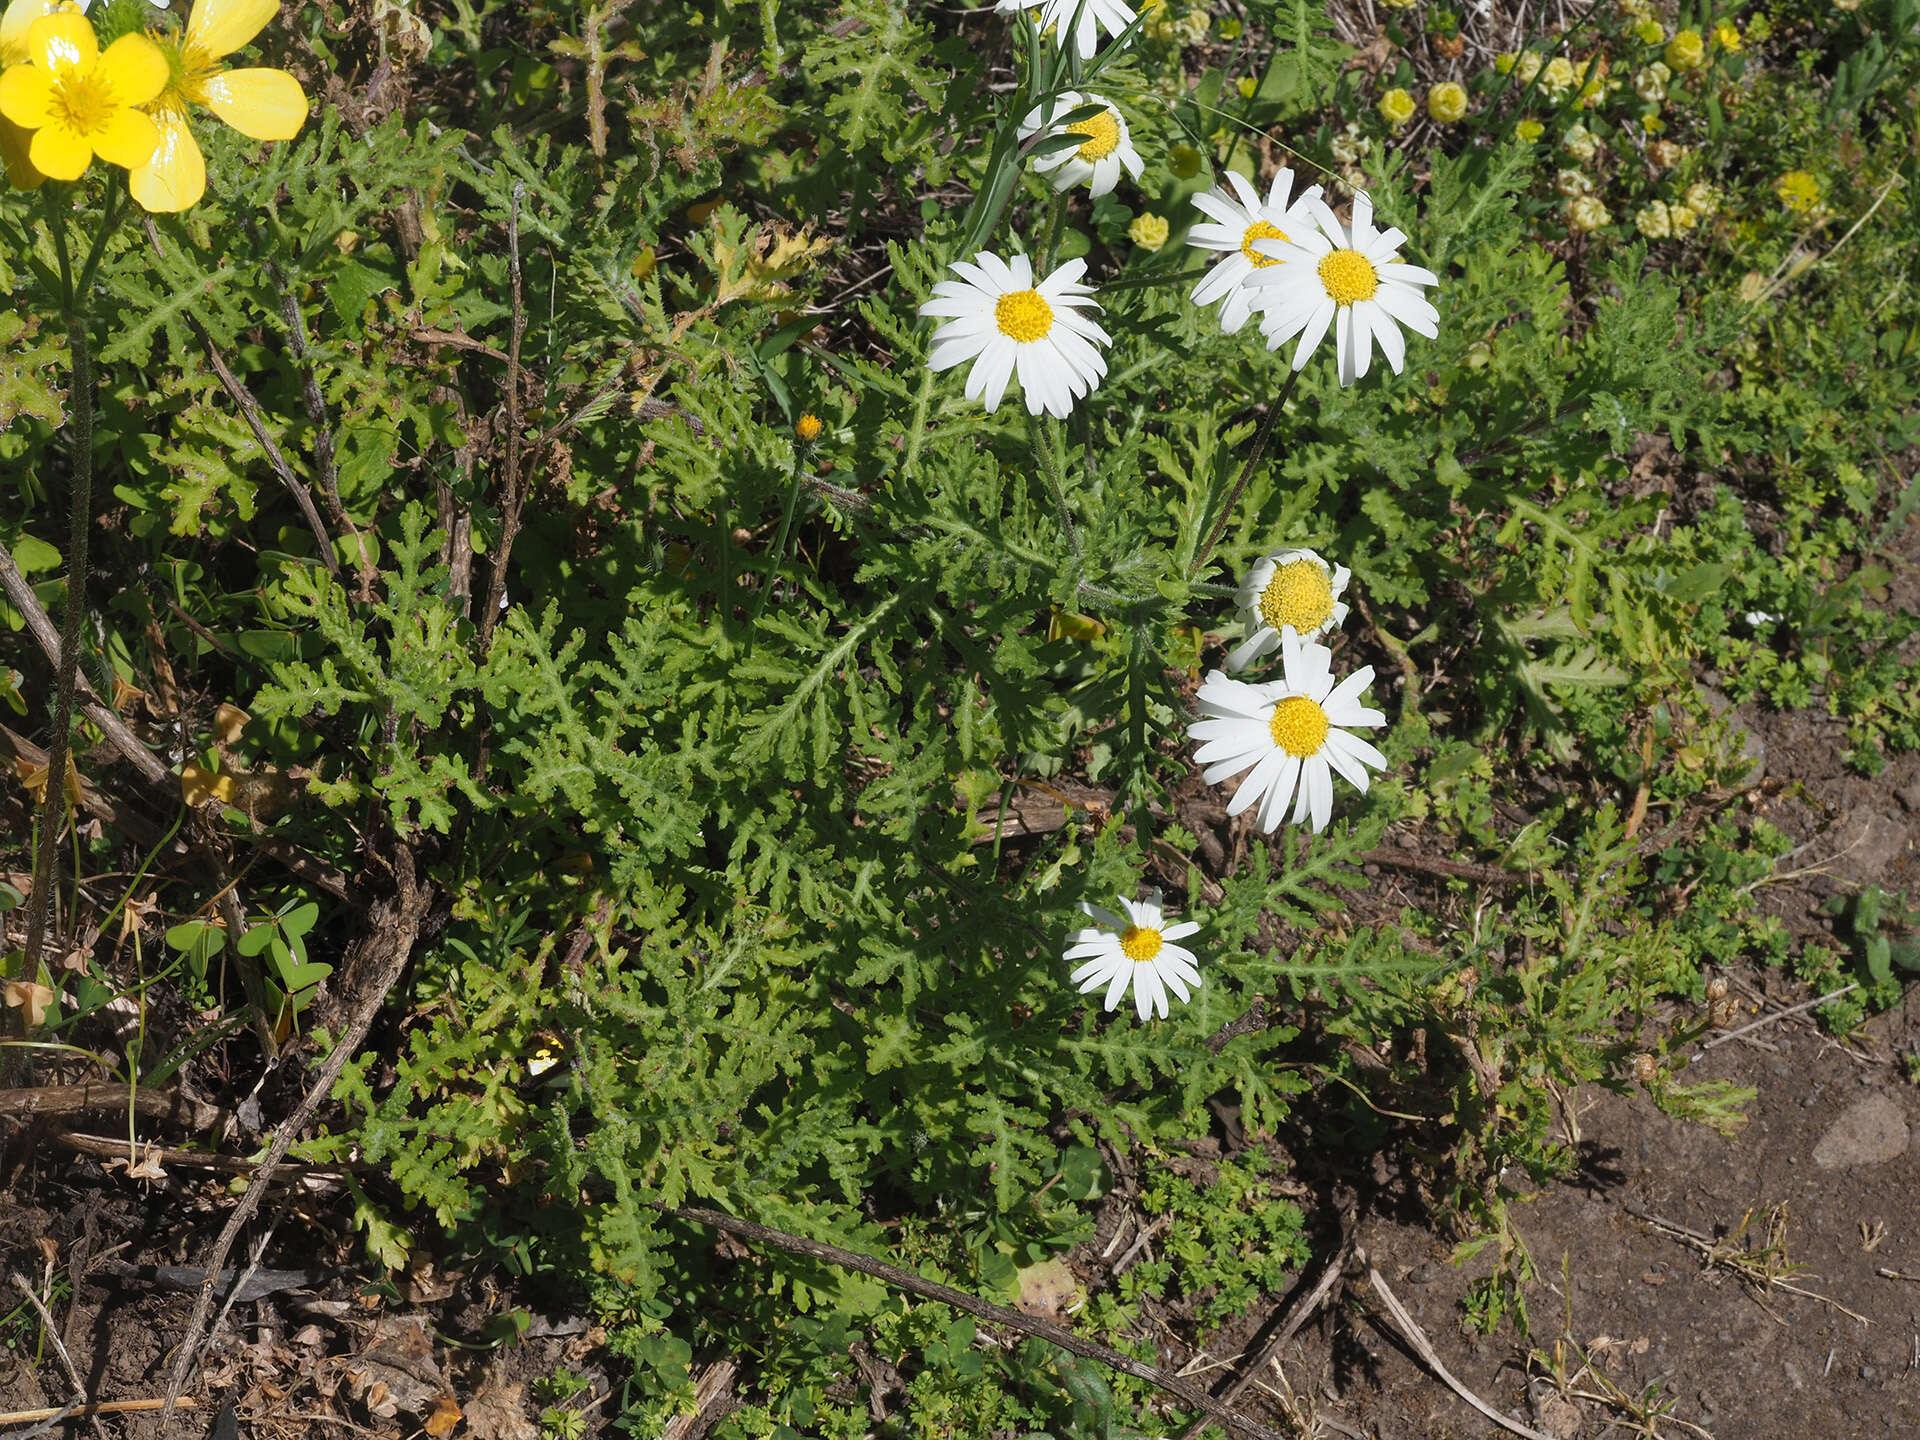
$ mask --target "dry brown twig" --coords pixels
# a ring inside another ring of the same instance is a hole
[[[1557,1440],[1502,1414],[1472,1392],[1448,1371],[1423,1331],[1401,1304],[1377,1269],[1369,1268],[1369,1282],[1386,1309],[1392,1325],[1419,1357],[1442,1382],[1494,1424],[1527,1440]]]
[[[1749,1210],[1731,1234],[1723,1237],[1712,1236],[1668,1220],[1631,1202],[1623,1208],[1635,1217],[1701,1252],[1708,1269],[1721,1269],[1735,1274],[1750,1290],[1763,1294],[1774,1288],[1816,1300],[1867,1326],[1873,1322],[1830,1298],[1789,1282],[1784,1276],[1806,1274],[1804,1268],[1788,1259],[1785,1241],[1788,1213],[1784,1202],[1768,1208],[1766,1242],[1757,1248],[1741,1245],[1756,1211]],[[1756,1302],[1768,1316],[1783,1326],[1787,1323],[1755,1295]]]
[[[42,1332],[51,1343],[72,1384],[76,1407],[84,1408],[87,1397],[86,1381],[67,1350],[58,1327],[46,1305],[24,1276],[16,1272],[9,1272],[13,1283],[39,1316],[43,1328]],[[95,1433],[104,1439],[104,1430],[96,1416],[89,1413],[87,1417]]]
[[[295,1111],[276,1130],[272,1144],[204,1262],[207,1277],[200,1289],[186,1330],[178,1346],[160,1422],[161,1433],[166,1434],[189,1375],[201,1352],[218,1277],[239,1235],[259,1207],[272,1177],[295,1140],[312,1120],[366,1034],[385,999],[403,973],[432,902],[432,887],[417,882],[413,853],[403,845],[396,850],[394,862],[395,894],[372,907],[366,932],[356,940],[342,971],[348,975],[372,971],[335,1044]]]
[[[1219,1397],[1223,1404],[1232,1405],[1272,1366],[1277,1370],[1279,1351],[1332,1294],[1344,1271],[1353,1249],[1352,1239],[1350,1234],[1330,1259],[1312,1290],[1295,1305],[1284,1321],[1254,1359]],[[1183,1435],[1182,1440],[1197,1440],[1210,1422],[1203,1419],[1194,1423]]]
[[[1203,1411],[1228,1430],[1263,1440],[1283,1440],[1279,1433],[1248,1418],[1173,1374],[1091,1341],[1050,1322],[999,1306],[865,1255],[702,1207],[682,1206],[662,1212],[760,1244],[872,1276],[900,1289],[953,1307],[982,1320],[1043,1339],[1067,1351],[1142,1380],[1178,1398],[1184,1405]]]

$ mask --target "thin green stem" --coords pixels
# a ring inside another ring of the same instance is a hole
[[[1200,278],[1208,273],[1209,266],[1202,266],[1184,270],[1127,276],[1101,281],[1100,289],[1102,294],[1118,290],[1145,288],[1162,285],[1173,285]]]
[[[66,233],[66,218],[57,208],[56,191],[65,189],[58,186],[43,186],[43,206],[50,235],[54,243],[59,264],[62,313],[71,313],[75,306],[75,290]]]
[[[1056,193],[1049,202],[1048,215],[1042,243],[1039,253],[1038,278],[1051,273],[1054,265],[1056,251],[1064,218],[1065,198],[1063,194]]]
[[[1270,407],[1256,435],[1253,447],[1226,501],[1215,520],[1204,544],[1196,556],[1189,570],[1190,577],[1198,576],[1204,568],[1222,535],[1252,475],[1264,456],[1272,435],[1298,377],[1298,371],[1290,368],[1280,395]]]
[[[112,233],[117,230],[125,210],[125,188],[120,186],[109,185],[103,213],[75,287],[75,296],[89,295],[93,279]]]
[[[778,535],[749,620],[746,648],[751,651],[757,631],[757,623],[762,614],[778,573],[786,558],[786,546],[805,475],[804,454],[811,447],[796,447],[792,460],[789,486],[785,499]]]
[[[1058,458],[1053,447],[1052,427],[1043,424],[1039,417],[1030,413],[1028,419],[1029,434],[1034,449],[1040,460],[1042,473],[1058,510],[1062,525],[1072,551],[1077,556],[1082,553],[1063,486]]]
[[[69,294],[68,332],[72,374],[70,397],[72,444],[72,485],[66,605],[62,626],[55,706],[48,746],[47,776],[35,852],[33,887],[28,910],[24,974],[36,975],[44,943],[52,897],[54,854],[66,810],[70,736],[76,688],[80,620],[84,609],[91,521],[92,461],[92,374],[86,315]],[[67,252],[63,237],[59,247],[65,273]]]

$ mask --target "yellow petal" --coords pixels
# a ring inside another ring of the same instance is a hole
[[[96,76],[111,85],[114,97],[119,103],[130,106],[143,105],[156,98],[166,86],[170,71],[165,55],[153,41],[141,34],[127,34],[114,41],[100,58]]]
[[[50,79],[45,72],[29,65],[14,65],[0,73],[0,115],[23,129],[34,130],[50,122],[52,116],[52,88]]]
[[[296,79],[284,71],[268,68],[250,68],[225,71],[208,78],[202,86],[202,102],[230,126],[253,139],[272,141],[290,140],[298,134],[308,114],[308,101]]]
[[[65,181],[77,180],[90,164],[94,151],[88,140],[65,126],[48,125],[33,131],[29,152],[30,163],[47,178]]]
[[[30,134],[11,121],[0,116],[0,162],[4,163],[7,179],[13,187],[25,190],[36,188],[46,178],[32,166],[29,153]]]
[[[180,777],[183,801],[190,807],[196,807],[216,798],[223,804],[231,804],[236,793],[236,785],[232,776],[207,770],[195,763],[190,762],[182,766]]]
[[[247,44],[279,10],[279,0],[196,0],[186,28],[186,39],[189,44],[196,44],[208,55],[215,58],[224,56]]]
[[[160,130],[153,120],[142,112],[127,107],[114,112],[103,129],[92,136],[92,148],[104,161],[130,169],[146,164],[160,144]]]
[[[203,156],[184,119],[178,112],[167,112],[157,118],[160,130],[160,144],[146,164],[132,170],[129,179],[129,190],[136,202],[150,213],[174,213],[188,209],[202,198],[205,188],[205,168]]]
[[[76,69],[83,73],[91,70],[99,55],[95,33],[84,15],[76,11],[62,11],[37,18],[28,29],[25,41],[29,60],[43,70],[49,72],[49,78],[59,79],[62,71]]]
[[[12,0],[0,18],[0,63],[17,63],[27,58],[26,34],[32,23],[43,15],[52,13],[61,0]]]

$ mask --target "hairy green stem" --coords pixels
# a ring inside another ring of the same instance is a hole
[[[1051,431],[1038,417],[1030,413],[1028,419],[1029,434],[1034,449],[1040,460],[1042,473],[1057,508],[1069,544],[1076,557],[1080,552],[1080,547],[1063,486],[1058,458],[1054,450]]]
[[[72,485],[66,605],[62,623],[55,705],[47,751],[47,775],[36,846],[32,890],[28,911],[24,974],[37,975],[51,907],[54,860],[58,836],[66,811],[70,734],[76,687],[80,621],[84,610],[91,521],[92,459],[92,374],[84,306],[68,304],[68,335],[72,371],[70,428],[72,436]],[[67,247],[60,245],[64,273]]]

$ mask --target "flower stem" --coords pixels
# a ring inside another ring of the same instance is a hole
[[[1032,446],[1040,459],[1042,474],[1058,510],[1063,529],[1073,552],[1076,556],[1080,554],[1080,546],[1062,483],[1058,458],[1055,454],[1051,429],[1044,425],[1039,417],[1029,413],[1028,426]]]
[[[1280,394],[1270,407],[1257,432],[1252,449],[1227,499],[1189,570],[1190,577],[1200,574],[1221,537],[1255,469],[1264,457],[1269,442],[1298,376],[1299,371],[1290,369]]]
[[[68,331],[72,376],[69,426],[72,438],[72,485],[66,605],[62,623],[55,707],[47,751],[47,775],[36,846],[32,888],[28,909],[24,975],[35,976],[44,944],[52,896],[54,859],[60,827],[66,815],[70,733],[76,688],[80,621],[84,608],[91,520],[92,460],[92,377],[86,318],[81,307],[68,303]],[[64,239],[59,246],[64,274],[67,269]]]

